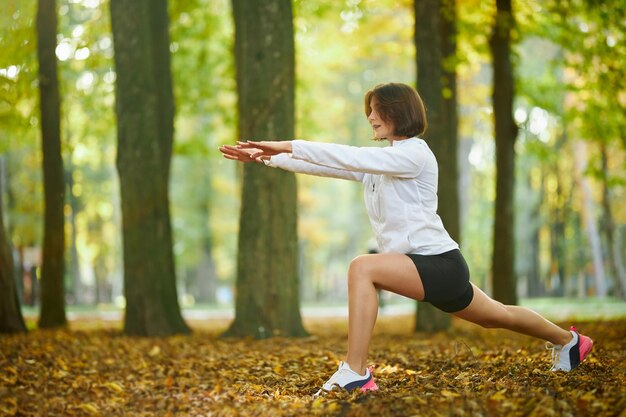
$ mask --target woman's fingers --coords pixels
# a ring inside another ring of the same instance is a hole
[[[256,147],[260,147],[259,146],[257,143],[250,141],[237,141],[237,147],[243,149]]]
[[[225,158],[233,160],[237,160],[243,162],[260,162],[260,158],[267,158],[263,151],[257,148],[243,148],[238,145],[237,146],[229,145],[224,145],[218,148]]]
[[[225,145],[219,148],[220,152],[225,156],[230,156],[234,157],[242,155],[242,152],[234,147]]]

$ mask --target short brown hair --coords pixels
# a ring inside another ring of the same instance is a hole
[[[371,110],[371,101],[375,96],[377,103],[377,111],[382,120],[393,125],[395,135],[400,136],[413,137],[421,135],[426,131],[427,125],[426,110],[423,102],[417,91],[411,86],[401,83],[385,83],[376,86],[365,94],[364,100],[366,117],[369,117]]]

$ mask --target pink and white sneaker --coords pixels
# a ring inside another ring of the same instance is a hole
[[[328,392],[337,387],[350,391],[355,389],[359,389],[363,392],[379,390],[371,374],[371,368],[366,368],[366,371],[365,375],[360,375],[352,370],[347,363],[342,361],[339,365],[338,369],[314,396],[317,397],[325,391]]]
[[[569,329],[573,336],[573,339],[565,345],[553,345],[549,344],[547,348],[552,351],[552,366],[551,371],[563,371],[568,372],[576,368],[585,358],[591,351],[593,346],[593,339],[578,333],[575,327],[573,326]]]

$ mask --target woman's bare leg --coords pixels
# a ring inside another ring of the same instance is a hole
[[[474,295],[473,299],[469,306],[454,315],[465,320],[469,321],[487,328],[503,328],[527,335],[546,340],[554,344],[565,345],[573,338],[570,332],[559,327],[528,308],[517,306],[505,305],[488,297],[485,293],[473,284]]]
[[[367,357],[373,329],[378,314],[378,301],[376,289],[387,290],[420,301],[424,299],[424,289],[421,279],[413,262],[408,256],[401,254],[373,254],[359,256],[353,260],[348,271],[349,309],[348,348],[346,360],[352,370],[363,375],[367,364]],[[503,328],[545,340],[563,346],[573,338],[570,332],[557,326],[530,309],[518,306],[507,306],[490,298],[481,290],[473,284],[474,296],[469,306],[453,315],[487,328]]]
[[[378,308],[378,298],[376,289],[383,289],[421,301],[424,297],[424,291],[421,279],[414,264],[410,258],[402,254],[372,254],[360,256],[354,259],[350,265],[348,273],[349,310],[348,349],[346,360],[352,370],[363,375],[367,364],[367,356],[372,335],[373,328],[377,318]]]

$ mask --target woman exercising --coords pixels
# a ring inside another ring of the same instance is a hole
[[[549,341],[552,345],[553,371],[572,371],[592,350],[593,342],[589,337],[579,334],[573,326],[568,332],[528,308],[503,304],[492,299],[470,282],[468,268],[456,242],[447,233],[437,212],[438,165],[435,157],[425,141],[419,138],[427,128],[425,107],[417,91],[408,85],[397,83],[377,85],[364,96],[365,113],[377,140],[388,140],[389,147],[359,147],[299,140],[285,141],[250,141],[219,147],[224,157],[241,162],[256,162],[294,172],[363,182],[366,208],[377,240],[379,253],[358,256],[351,262],[348,270],[349,310],[348,349],[344,360],[318,393],[331,390],[336,386],[349,390],[360,388],[363,392],[378,389],[367,366],[367,355],[378,310],[377,289],[387,290],[419,301],[426,301],[445,312],[487,328],[502,328]]]

